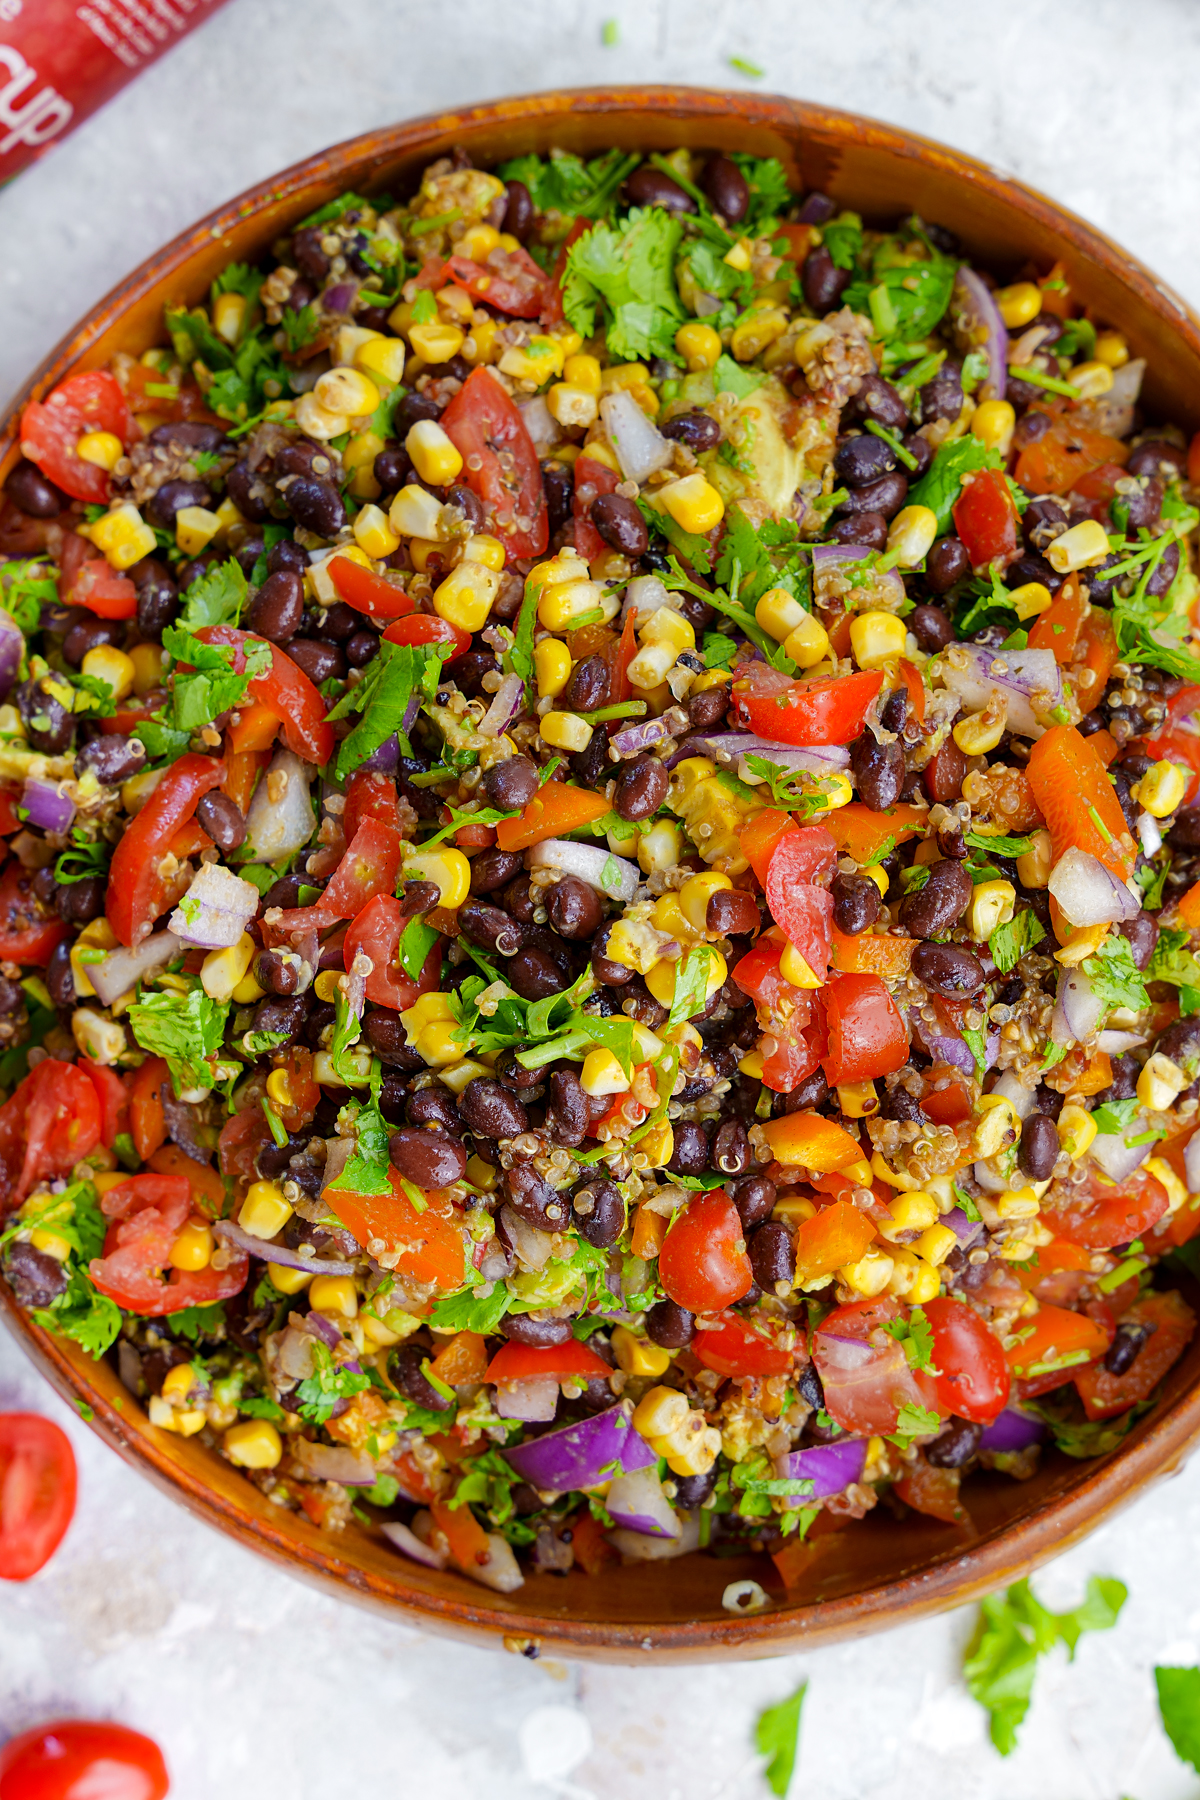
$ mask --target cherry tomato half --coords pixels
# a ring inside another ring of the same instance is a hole
[[[834,978],[822,992],[830,1045],[824,1061],[826,1076],[832,1086],[876,1079],[903,1066],[910,1054],[907,1026],[880,976],[870,974],[845,974]]]
[[[816,885],[821,877],[831,875],[836,865],[837,853],[833,838],[821,826],[809,826],[782,834],[771,856],[766,879],[766,894],[771,913],[818,980],[823,981],[828,973],[833,917],[833,898],[827,888]]]
[[[525,1345],[515,1341],[506,1342],[491,1359],[486,1372],[486,1380],[491,1383],[509,1383],[525,1379],[550,1376],[557,1380],[590,1379],[594,1377],[608,1378],[611,1371],[601,1358],[583,1342],[569,1338],[562,1344],[544,1347]]]
[[[65,1719],[32,1729],[8,1741],[0,1750],[0,1800],[165,1800],[170,1784],[162,1753],[152,1739],[119,1724]]]
[[[1130,1242],[1144,1234],[1164,1216],[1170,1203],[1164,1185],[1143,1168],[1115,1185],[1093,1175],[1078,1188],[1072,1187],[1065,1203],[1050,1203],[1044,1209],[1046,1226],[1060,1237],[1089,1249],[1099,1250]]]
[[[527,558],[543,554],[549,538],[548,514],[539,459],[524,422],[512,400],[485,366],[476,367],[442,414],[440,424],[464,458],[463,481],[493,512],[489,526],[503,542],[510,558]]]
[[[50,480],[73,498],[94,503],[108,501],[111,480],[106,470],[79,457],[75,445],[86,432],[103,431],[116,435],[126,447],[139,434],[118,381],[110,372],[99,370],[76,374],[59,384],[45,402],[28,403],[21,419],[21,448],[26,457],[37,464]]]
[[[348,557],[336,555],[329,560],[329,573],[341,599],[353,608],[378,621],[391,621],[413,612],[415,603],[404,591],[373,571],[351,561]]]
[[[966,1303],[947,1296],[939,1296],[925,1303],[923,1310],[932,1332],[934,1366],[941,1372],[934,1378],[940,1405],[945,1412],[984,1425],[997,1417],[1007,1404],[1012,1380],[1003,1348],[982,1318]]]
[[[900,1408],[908,1404],[939,1411],[939,1402],[932,1378],[927,1373],[911,1369],[902,1343],[885,1333],[888,1325],[906,1315],[899,1301],[886,1295],[878,1299],[853,1302],[837,1307],[823,1321],[813,1337],[812,1354],[823,1385],[826,1411],[842,1429],[860,1435],[894,1432]]]
[[[59,918],[43,918],[32,892],[32,876],[14,856],[6,865],[0,879],[0,959],[45,968],[55,947],[70,931]]]
[[[698,1360],[709,1369],[730,1376],[774,1376],[787,1373],[793,1367],[794,1353],[784,1348],[768,1334],[756,1330],[737,1315],[731,1313],[723,1316],[719,1329],[696,1333],[691,1347]]]
[[[12,1199],[20,1201],[42,1181],[68,1174],[76,1162],[90,1154],[101,1140],[102,1110],[96,1087],[82,1069],[48,1057],[25,1077],[0,1109],[0,1157],[15,1185]]]
[[[366,997],[374,1004],[402,1011],[412,1006],[419,995],[437,987],[441,968],[442,939],[432,946],[417,980],[409,977],[398,964],[399,943],[406,926],[398,899],[386,895],[376,895],[353,920],[347,931],[344,946],[345,967],[350,967],[358,950],[363,950],[371,959],[375,967],[366,982]]]
[[[997,558],[1012,554],[1017,542],[1017,513],[1004,473],[998,469],[978,471],[967,479],[959,499],[952,508],[955,528],[968,553],[973,567],[984,567]]]
[[[668,1231],[659,1256],[659,1279],[667,1296],[691,1312],[713,1312],[732,1305],[749,1291],[753,1278],[746,1248],[742,1223],[732,1201],[721,1188],[694,1194]]]
[[[790,681],[765,665],[752,664],[746,679],[737,683],[735,697],[738,714],[752,731],[770,740],[805,746],[847,744],[860,734],[867,710],[883,684],[882,672],[858,671],[832,680]]]
[[[471,638],[469,633],[435,615],[413,613],[388,625],[383,634],[384,640],[390,643],[402,645],[421,645],[435,643],[447,643],[455,646],[446,661],[450,665],[470,647]]]
[[[76,1463],[69,1440],[57,1425],[37,1414],[16,1412],[0,1414],[0,1578],[11,1581],[26,1581],[46,1565],[64,1537],[75,1511],[77,1484]]]

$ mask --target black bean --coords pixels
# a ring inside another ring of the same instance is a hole
[[[1011,591],[1037,581],[1051,592],[1055,593],[1062,585],[1064,577],[1056,573],[1048,561],[1034,553],[1025,553],[1008,566],[1004,575],[1005,584]]]
[[[429,1411],[440,1413],[446,1409],[446,1398],[434,1388],[422,1371],[421,1363],[429,1359],[431,1352],[417,1344],[408,1343],[400,1345],[392,1351],[388,1359],[389,1372],[394,1383],[409,1401]]]
[[[1057,501],[1047,498],[1030,500],[1020,523],[1026,544],[1037,553],[1044,552],[1050,543],[1067,529],[1069,523],[1066,511]]]
[[[597,729],[592,735],[586,749],[571,756],[569,765],[577,785],[594,789],[598,789],[608,777],[610,770],[608,758],[608,741],[605,733]]]
[[[9,1245],[4,1272],[18,1302],[23,1308],[47,1307],[66,1290],[69,1278],[65,1266],[47,1252],[39,1250],[28,1241],[14,1240]]]
[[[492,893],[509,882],[522,870],[522,859],[518,853],[490,849],[482,852],[471,860],[471,893],[477,896]]]
[[[794,1242],[785,1225],[777,1221],[767,1221],[756,1228],[747,1239],[747,1249],[754,1278],[765,1293],[775,1293],[781,1295],[790,1291],[795,1275],[796,1260]]]
[[[1150,475],[1168,481],[1186,473],[1187,453],[1185,448],[1164,440],[1153,438],[1143,442],[1133,449],[1126,464],[1125,473],[1132,476]]]
[[[571,519],[573,507],[574,479],[571,469],[566,465],[556,460],[550,460],[542,464],[542,480],[547,504],[549,532],[552,537]]]
[[[648,546],[649,537],[647,525],[635,501],[616,493],[599,495],[593,502],[590,511],[591,521],[602,539],[617,552],[631,560],[639,560]]]
[[[946,536],[937,541],[927,557],[926,578],[931,591],[942,596],[971,573],[970,558],[965,546],[957,536]],[[926,648],[941,648],[954,637],[951,628],[951,636],[935,646],[922,644]],[[919,608],[917,612],[941,612],[940,608]],[[910,621],[919,642],[923,642],[914,622]]]
[[[23,459],[19,460],[5,482],[5,494],[12,504],[28,516],[39,518],[51,518],[68,508],[70,502],[34,463]]]
[[[322,640],[343,643],[347,641],[361,628],[362,618],[359,613],[339,600],[325,609],[320,626],[320,636]]]
[[[555,1069],[549,1077],[547,1106],[544,1129],[553,1142],[564,1147],[575,1148],[582,1143],[592,1119],[591,1101],[583,1089],[578,1075],[573,1068]]]
[[[750,1167],[751,1151],[747,1133],[740,1121],[726,1121],[719,1128],[713,1140],[710,1155],[710,1166],[726,1175],[742,1175]]]
[[[513,810],[525,807],[538,791],[539,777],[537,768],[530,758],[519,755],[491,765],[484,774],[481,783],[489,805],[498,810]]]
[[[615,809],[622,818],[631,822],[650,818],[664,802],[669,786],[670,777],[663,763],[648,753],[643,753],[621,765],[617,778],[613,802]]]
[[[1172,585],[1179,570],[1181,553],[1178,541],[1172,538],[1153,570],[1146,584],[1146,593],[1158,597],[1166,594]]]
[[[104,620],[88,615],[72,625],[63,642],[63,658],[71,667],[79,668],[85,655],[91,650],[102,645],[119,645],[124,638],[125,630],[123,622]]]
[[[468,1158],[466,1150],[457,1139],[442,1131],[404,1127],[392,1134],[389,1140],[389,1158],[401,1176],[423,1189],[443,1188],[461,1179],[465,1172]]]
[[[267,554],[267,567],[269,575],[285,571],[289,571],[303,575],[309,566],[308,556],[292,539],[288,538],[275,543]]]
[[[501,897],[507,910],[522,924],[532,925],[536,909],[528,876],[520,875],[505,888]]]
[[[24,993],[19,984],[6,977],[0,977],[0,1015],[11,1016],[23,1013],[26,1003]]]
[[[498,1140],[514,1138],[528,1129],[528,1118],[525,1108],[503,1084],[491,1077],[477,1077],[467,1084],[458,1102],[459,1114],[469,1130],[476,1135]]]
[[[929,878],[923,887],[905,898],[900,908],[900,923],[913,935],[928,939],[944,935],[956,924],[970,903],[973,887],[969,874],[956,861],[944,860],[931,865]]]
[[[176,618],[179,608],[179,590],[176,580],[166,568],[154,558],[145,558],[129,572],[137,588],[137,626],[142,637],[150,641],[160,641],[163,630]]]
[[[695,596],[684,593],[678,596],[678,603],[680,614],[693,628],[698,637],[712,625],[716,616],[715,609]]]
[[[847,499],[841,503],[839,511],[842,515],[862,513],[877,514],[888,520],[905,504],[908,492],[908,477],[901,471],[897,470],[880,477],[859,488],[850,490]]]
[[[67,923],[83,926],[98,918],[104,910],[106,883],[103,877],[93,876],[62,886],[55,897],[56,909]]]
[[[318,226],[307,226],[297,231],[292,239],[291,258],[317,288],[322,284],[330,269],[331,259],[322,247],[321,240],[324,234]]]
[[[676,415],[659,427],[661,434],[670,440],[682,443],[696,455],[714,448],[720,441],[721,429],[717,420],[702,410],[697,409]]]
[[[879,711],[880,722],[884,729],[898,734],[902,732],[907,722],[909,704],[907,690],[903,687],[898,687],[891,690]]]
[[[834,923],[840,931],[847,935],[860,935],[878,920],[882,902],[879,889],[868,876],[839,873],[834,876],[830,889],[834,904]]]
[[[741,169],[728,157],[720,154],[710,158],[704,170],[702,181],[703,189],[714,209],[723,216],[728,224],[738,223],[744,218],[749,206],[749,188]]]
[[[706,907],[705,922],[706,931],[730,937],[747,936],[759,929],[761,921],[758,905],[752,894],[745,890],[736,888],[717,891],[710,896]]]
[[[297,873],[282,877],[269,888],[263,897],[261,910],[265,912],[275,907],[285,910],[297,907],[301,904],[300,894],[302,889],[308,887],[323,887],[324,882],[305,873]]]
[[[879,512],[852,513],[834,520],[830,527],[828,535],[831,541],[841,544],[860,545],[872,550],[882,552],[887,548],[888,526],[886,518]]]
[[[284,1033],[287,1039],[294,1039],[302,1029],[308,1010],[308,999],[305,994],[289,998],[277,998],[260,1000],[255,1010],[253,1027],[256,1032],[270,1031]]]
[[[536,1348],[549,1348],[568,1341],[573,1336],[569,1319],[537,1319],[529,1314],[510,1314],[501,1319],[499,1330],[508,1340]]]
[[[860,800],[873,811],[882,812],[894,806],[899,797],[906,771],[903,750],[899,742],[881,743],[868,731],[863,733],[852,745],[850,750],[851,768]]]
[[[1141,1072],[1140,1065],[1135,1057],[1127,1053],[1111,1059],[1112,1079],[1109,1087],[1096,1097],[1101,1104],[1132,1098],[1136,1091],[1136,1084]],[[1159,1052],[1179,1062],[1180,1058],[1176,1050],[1177,1037],[1193,1030],[1191,1021],[1179,1021],[1160,1036],[1157,1047]]]
[[[515,179],[505,182],[506,201],[502,230],[524,242],[532,226],[535,210],[530,192],[525,183]]]
[[[633,978],[634,971],[606,956],[602,948],[594,948],[591,960],[591,966],[598,982],[606,987],[619,988],[626,986]],[[597,942],[602,943],[607,942],[607,932],[603,932]]]
[[[263,524],[272,518],[272,502],[275,492],[268,479],[269,469],[255,470],[247,461],[238,461],[228,472],[225,479],[227,494],[244,518],[252,523]],[[203,502],[185,501],[180,504],[207,504]]]
[[[212,496],[207,486],[201,482],[182,479],[174,479],[166,482],[156,491],[146,508],[147,513],[152,522],[167,531],[174,532],[177,513],[184,508],[197,507],[207,509],[211,508]]]
[[[591,939],[603,919],[603,907],[599,896],[589,884],[576,877],[566,875],[550,888],[546,901],[550,925],[562,936],[572,940]]]
[[[476,897],[470,897],[459,909],[457,916],[459,929],[471,942],[490,952],[512,957],[520,949],[526,935],[525,928],[504,910]]]
[[[814,1411],[823,1411],[825,1407],[825,1399],[823,1385],[816,1367],[810,1362],[798,1377],[796,1384],[799,1394]]]
[[[861,488],[898,469],[898,461],[892,446],[886,441],[871,434],[850,436],[842,441],[834,456],[835,485]]]
[[[383,1009],[374,1009],[365,1016],[364,1025],[367,1039],[374,1053],[387,1063],[409,1068],[425,1067],[423,1061],[416,1052],[408,1049],[406,1031],[397,1014]]]
[[[686,704],[690,728],[698,731],[711,730],[723,721],[729,705],[729,688],[723,684],[691,693]]]
[[[823,245],[808,254],[802,266],[802,286],[805,300],[814,313],[819,316],[836,308],[851,278],[851,272],[837,267],[828,249]]]
[[[909,472],[910,482],[916,482],[927,472],[933,461],[934,453],[933,448],[929,441],[918,432],[906,434],[902,441],[905,449],[916,464]]]
[[[1140,477],[1135,491],[1115,496],[1113,505],[1124,505],[1127,519],[1126,529],[1131,535],[1141,527],[1153,533],[1160,522],[1163,497],[1163,488],[1161,482],[1153,476]]]
[[[657,206],[674,213],[692,213],[696,211],[696,204],[690,195],[668,175],[649,164],[642,164],[626,181],[626,190],[630,203],[640,207]]]
[[[263,950],[255,958],[253,969],[254,978],[267,993],[283,996],[295,994],[299,981],[299,970],[295,961],[288,960],[278,952]]]
[[[230,852],[240,847],[245,840],[247,827],[244,816],[233,800],[218,790],[212,790],[203,796],[197,805],[196,820],[222,852]]]
[[[961,365],[949,358],[928,382],[918,390],[921,422],[925,424],[941,419],[956,420],[962,409],[964,396],[961,375]]]
[[[625,1202],[619,1188],[610,1180],[593,1180],[582,1183],[573,1190],[571,1198],[575,1222],[582,1236],[596,1248],[609,1248],[619,1239],[624,1228],[626,1212]]]
[[[694,1314],[684,1309],[672,1300],[664,1299],[647,1310],[644,1320],[647,1336],[660,1347],[668,1349],[678,1349],[686,1347],[694,1338]]]
[[[406,1101],[404,1120],[407,1125],[417,1128],[435,1128],[458,1140],[464,1135],[465,1119],[460,1106],[448,1090],[438,1085],[431,1085],[411,1092]]]
[[[347,666],[343,652],[339,645],[318,640],[301,638],[291,640],[287,647],[287,655],[315,686],[319,686],[325,681],[334,677],[341,678],[345,676]]]
[[[246,624],[248,629],[276,644],[285,645],[299,629],[304,615],[304,588],[301,576],[293,570],[283,570],[268,575],[247,613]]]
[[[408,1078],[405,1074],[394,1071],[385,1071],[380,1086],[379,1109],[384,1120],[391,1125],[399,1126],[405,1122],[405,1110],[408,1097]]]
[[[689,1175],[700,1175],[708,1168],[709,1150],[708,1138],[701,1125],[694,1122],[680,1122],[673,1129],[673,1150],[667,1166],[671,1173]]]
[[[451,678],[465,698],[481,698],[485,696],[483,677],[498,670],[499,666],[495,655],[487,649],[468,651],[456,660]],[[492,694],[486,693],[486,700],[490,702]]]
[[[1023,1122],[1018,1153],[1018,1164],[1022,1173],[1031,1180],[1039,1182],[1049,1180],[1058,1157],[1060,1146],[1056,1126],[1050,1118],[1035,1111]]]
[[[73,717],[51,690],[53,677],[27,681],[19,685],[15,693],[17,708],[26,727],[30,746],[49,755],[61,754],[72,743],[75,727]]]
[[[715,1463],[705,1474],[683,1476],[671,1475],[675,1491],[672,1504],[683,1511],[693,1511],[701,1506],[714,1490],[719,1472]]]
[[[1129,940],[1133,960],[1138,969],[1144,971],[1149,967],[1158,940],[1159,928],[1156,920],[1143,910],[1132,919],[1121,923],[1117,929]]]
[[[568,710],[578,713],[590,713],[610,703],[612,680],[609,664],[603,656],[595,654],[583,658],[576,664],[562,696],[562,705]]]
[[[880,375],[872,373],[865,376],[856,395],[852,398],[846,411],[849,416],[862,422],[872,419],[894,431],[908,432],[910,423],[908,410],[897,389]]]
[[[925,1119],[919,1100],[901,1085],[897,1084],[885,1094],[880,1106],[880,1118],[896,1121],[908,1121],[924,1123]]]
[[[412,482],[414,478],[414,468],[406,452],[401,446],[391,445],[376,453],[372,466],[372,472],[385,497],[395,493]]]
[[[365,628],[354,633],[344,646],[344,653],[351,668],[364,668],[379,654],[380,639],[377,633]]]
[[[923,783],[931,801],[943,805],[951,803],[959,797],[967,769],[967,762],[965,754],[951,737],[929,761],[923,774]]]
[[[966,1465],[976,1454],[983,1429],[982,1425],[955,1417],[950,1419],[934,1441],[925,1448],[926,1460],[935,1468],[960,1468]]]
[[[943,995],[964,997],[978,993],[984,984],[983,970],[978,958],[970,951],[957,944],[923,942],[917,946],[912,955],[912,971],[931,992]]]
[[[1124,1322],[1118,1325],[1114,1338],[1103,1361],[1104,1370],[1115,1376],[1121,1376],[1128,1372],[1155,1327],[1129,1322]]]
[[[539,1229],[551,1232],[564,1230],[569,1217],[569,1203],[566,1196],[556,1191],[535,1169],[531,1163],[517,1162],[507,1172],[504,1179],[511,1207],[525,1222]]]
[[[563,991],[570,983],[552,957],[538,945],[527,945],[518,951],[509,962],[508,978],[510,984],[522,999],[535,1001]]]
[[[777,1200],[777,1190],[774,1183],[762,1176],[751,1176],[729,1185],[728,1190],[746,1232],[769,1218]]]
[[[292,517],[298,525],[320,537],[328,539],[335,537],[345,523],[345,507],[337,487],[326,481],[309,477],[299,476],[289,484],[284,493],[285,502]]]
[[[70,941],[64,940],[54,947],[46,968],[45,981],[51,998],[55,1006],[61,1009],[73,1010],[76,1003],[73,972],[70,960]]]
[[[795,1103],[789,1110],[812,1109],[819,1108],[829,1099],[831,1090],[822,1071],[818,1069],[792,1090],[789,1100]]]

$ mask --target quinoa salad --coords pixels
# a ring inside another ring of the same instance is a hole
[[[111,1361],[158,1431],[198,1437],[277,1505],[499,1591],[692,1552],[760,1558],[721,1598],[736,1613],[802,1586],[823,1544],[882,1503],[899,1533],[915,1510],[969,1542],[972,1487],[1030,1478],[1046,1450],[1101,1456],[1150,1408],[1195,1329],[1185,1287],[1200,1238],[1200,662],[1194,652],[1200,442],[1143,412],[1137,348],[1079,302],[1064,267],[974,268],[954,234],[916,215],[869,225],[768,158],[612,152],[588,162],[561,151],[478,170],[462,152],[431,164],[410,196],[344,194],[165,318],[159,346],[71,376],[24,410],[0,518],[0,1269],[37,1324]]]

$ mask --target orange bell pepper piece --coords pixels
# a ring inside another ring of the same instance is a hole
[[[1028,492],[1065,493],[1089,472],[1108,462],[1124,466],[1130,454],[1129,446],[1107,434],[1056,418],[1048,430],[1019,454],[1014,477]],[[1050,408],[1035,408],[1046,412]]]
[[[226,757],[226,775],[220,789],[235,803],[244,816],[248,808],[261,771],[271,759],[269,750],[263,749],[229,753]]]
[[[259,700],[239,707],[236,723],[231,722],[226,731],[226,750],[236,754],[267,750],[272,746],[282,721],[274,711]]]
[[[1086,1096],[1101,1092],[1111,1084],[1113,1076],[1111,1060],[1107,1053],[1097,1050],[1092,1055],[1083,1071],[1074,1084],[1076,1091]]]
[[[1104,764],[1089,740],[1071,726],[1053,726],[1034,743],[1028,765],[1028,777],[1035,799],[1051,833],[1055,861],[1073,845],[1092,854],[1123,881],[1132,873],[1137,851]]]
[[[212,840],[203,830],[198,821],[193,818],[180,827],[170,841],[169,850],[180,862],[184,861],[208,848],[212,847]]]
[[[1112,735],[1106,728],[1091,734],[1090,740],[1106,768],[1114,761],[1119,752],[1119,747]]]
[[[590,1513],[586,1512],[572,1519],[571,1524],[572,1543],[575,1564],[589,1575],[599,1574],[607,1564],[618,1560],[618,1553],[604,1535],[604,1527]]]
[[[452,1210],[439,1190],[428,1191],[424,1211],[418,1211],[404,1191],[398,1171],[390,1169],[391,1192],[384,1195],[363,1195],[330,1186],[324,1190],[323,1201],[364,1248],[371,1239],[382,1239],[389,1250],[399,1252],[398,1269],[419,1281],[432,1283],[449,1290],[463,1285],[464,1247],[461,1229]]]
[[[776,1160],[783,1164],[804,1167],[818,1173],[840,1171],[863,1159],[863,1152],[857,1141],[834,1121],[811,1112],[800,1111],[765,1122],[763,1133]]]
[[[866,862],[886,845],[890,836],[897,845],[910,839],[926,826],[929,811],[902,802],[885,812],[875,812],[860,802],[855,801],[821,818],[820,823],[832,836],[840,854],[851,856],[861,864]]]
[[[165,1113],[160,1092],[161,1084],[170,1077],[165,1059],[150,1056],[131,1076],[128,1083],[130,1130],[138,1156],[144,1162],[166,1141]]]
[[[483,1337],[477,1333],[465,1330],[458,1333],[445,1344],[430,1364],[433,1373],[449,1386],[484,1381],[488,1359]]]
[[[1200,928],[1200,882],[1197,882],[1187,891],[1178,904],[1179,918],[1191,929]]]
[[[1067,667],[1074,661],[1081,629],[1090,606],[1076,575],[1072,574],[1064,582],[1049,608],[1037,617],[1029,632],[1029,648],[1051,649],[1059,666]]]
[[[1032,1292],[1047,1275],[1067,1271],[1089,1271],[1093,1253],[1064,1239],[1055,1238],[1052,1242],[1039,1247],[1028,1264],[1010,1264],[1009,1266],[1022,1286]]]
[[[467,1505],[452,1509],[442,1499],[434,1499],[429,1505],[436,1526],[445,1536],[451,1557],[460,1568],[466,1570],[487,1564],[491,1554],[485,1533]]]
[[[228,1196],[223,1179],[214,1168],[199,1163],[174,1144],[164,1144],[145,1159],[149,1168],[157,1173],[183,1177],[188,1181],[193,1205],[197,1213],[211,1219],[221,1218],[226,1210]]]
[[[818,1211],[813,1218],[803,1222],[796,1230],[796,1281],[803,1283],[860,1260],[877,1235],[876,1226],[850,1201],[838,1200]]]
[[[1110,615],[1102,610],[1094,608],[1083,623],[1078,650],[1079,658],[1073,674],[1076,697],[1081,707],[1090,710],[1098,701],[1119,657],[1119,652]]]
[[[832,966],[840,972],[877,974],[885,979],[897,979],[909,973],[912,954],[918,940],[906,937],[875,934],[869,931],[853,936],[844,935],[834,924],[832,928]]]
[[[775,849],[782,838],[790,832],[799,829],[791,815],[778,809],[769,808],[753,816],[738,832],[739,843],[760,883],[765,885],[768,869]]]
[[[601,818],[611,810],[603,795],[551,780],[536,794],[519,816],[501,821],[496,825],[496,838],[499,848],[507,852],[522,850]]]
[[[1072,302],[1070,287],[1062,261],[1056,261],[1047,275],[1037,282],[1042,294],[1042,310],[1064,319],[1070,317]]]
[[[631,1240],[632,1254],[645,1260],[657,1258],[666,1234],[667,1221],[662,1215],[651,1210],[644,1205],[639,1205],[635,1212]]]
[[[1064,1370],[1102,1356],[1109,1346],[1109,1335],[1102,1326],[1085,1314],[1043,1303],[1032,1322],[1032,1330],[1007,1352],[1013,1374],[1022,1379],[1035,1379],[1060,1367]],[[1030,1328],[1022,1321],[1020,1327],[1022,1332]]]

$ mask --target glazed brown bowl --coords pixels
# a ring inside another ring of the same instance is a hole
[[[616,1661],[691,1660],[764,1656],[866,1632],[962,1603],[1021,1575],[1077,1540],[1142,1487],[1176,1468],[1200,1431],[1200,1337],[1166,1379],[1161,1401],[1111,1455],[1085,1463],[1051,1452],[1034,1478],[1024,1483],[983,1473],[965,1490],[975,1529],[970,1535],[916,1513],[898,1522],[885,1507],[820,1542],[799,1587],[785,1595],[766,1558],[718,1559],[704,1555],[586,1575],[531,1576],[513,1596],[498,1596],[452,1572],[436,1573],[403,1560],[382,1538],[355,1525],[336,1538],[271,1505],[213,1450],[155,1429],[114,1371],[33,1325],[0,1282],[0,1303],[12,1329],[62,1394],[93,1409],[92,1425],[125,1459],[217,1528],[329,1591],[473,1641]],[[102,366],[119,349],[137,354],[161,340],[163,302],[196,304],[228,260],[252,260],[297,221],[341,192],[411,191],[426,163],[460,144],[482,165],[557,145],[591,156],[612,145],[646,150],[729,149],[780,157],[797,188],[819,187],[872,222],[885,225],[914,210],[958,233],[969,253],[1004,278],[1031,258],[1042,270],[1061,259],[1074,294],[1148,359],[1147,410],[1193,431],[1200,423],[1200,321],[1152,274],[1093,229],[1018,182],[949,149],[874,121],[779,97],[676,88],[622,88],[550,93],[488,104],[367,134],[301,163],[215,212],[148,261],[93,310],[33,377],[5,422],[0,447],[0,480],[12,465],[19,408],[76,369]],[[757,1578],[772,1594],[773,1608],[748,1619],[721,1610],[725,1584],[742,1577]]]

